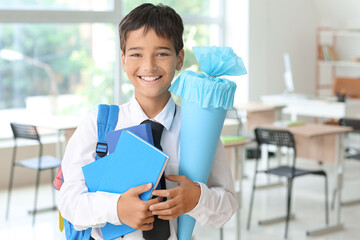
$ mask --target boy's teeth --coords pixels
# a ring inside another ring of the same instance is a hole
[[[156,76],[152,77],[141,77],[142,80],[148,81],[152,81],[156,80],[160,78],[160,76]]]

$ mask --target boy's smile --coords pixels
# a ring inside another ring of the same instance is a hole
[[[175,74],[175,70],[180,70],[183,64],[184,54],[184,50],[181,50],[177,55],[172,39],[163,38],[157,35],[154,30],[150,28],[145,34],[143,26],[142,28],[129,32],[126,37],[126,42],[125,51],[121,53],[122,65],[123,69],[127,74],[128,78],[135,88],[135,97],[140,103],[145,101],[152,100],[163,102],[166,102],[170,96],[168,89]]]

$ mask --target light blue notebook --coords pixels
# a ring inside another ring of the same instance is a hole
[[[84,173],[84,169],[83,172],[85,177],[89,192],[95,192],[97,191],[110,162],[111,155],[108,155],[95,161],[89,164],[82,169],[86,168]],[[106,135],[108,145],[108,149],[110,154],[114,152],[121,134],[125,130],[129,130],[141,138],[153,145],[153,139],[151,130],[151,126],[150,122],[145,124],[142,124],[119,130],[111,132]],[[85,174],[93,176],[92,178],[87,178]]]

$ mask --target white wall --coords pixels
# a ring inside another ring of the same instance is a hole
[[[284,69],[283,56],[284,51],[290,53],[295,88],[295,92],[308,94],[312,95],[315,94],[315,70],[316,48],[316,31],[317,27],[349,28],[360,29],[360,0],[293,0],[289,1],[285,0],[249,0],[249,100],[259,100],[261,95],[270,94],[278,94],[284,91],[285,87],[283,76]]]
[[[278,94],[284,91],[285,87],[283,76],[284,69],[283,56],[284,51],[290,54],[295,88],[295,92],[314,94],[316,43],[316,29],[318,22],[314,0],[274,0],[270,1],[264,0],[251,0],[250,3],[249,56],[249,100],[259,100],[260,95],[271,94]]]
[[[360,29],[360,0],[316,0],[315,3],[318,15],[319,15],[319,25],[323,27],[343,28],[352,29]]]
[[[248,55],[249,51],[248,44],[248,31],[249,26],[248,21],[249,17],[248,4],[249,0],[225,0],[225,7],[224,11],[225,17],[224,29],[225,39],[224,46],[232,47],[234,51],[238,56],[242,58],[246,68],[249,65],[248,60]],[[234,81],[237,85],[237,89],[235,95],[234,106],[239,105],[239,104],[248,100],[248,75],[242,75],[244,76],[229,77],[225,77],[228,79]]]

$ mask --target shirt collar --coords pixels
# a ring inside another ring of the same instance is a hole
[[[173,121],[175,113],[175,108],[176,108],[174,100],[170,97],[167,103],[163,109],[155,118],[151,119],[156,121],[162,124],[166,130],[169,130]],[[144,120],[149,119],[134,96],[133,96],[131,100],[130,101],[130,108],[135,114],[134,113],[135,118],[134,121],[139,122],[136,124],[139,124],[144,121]]]

